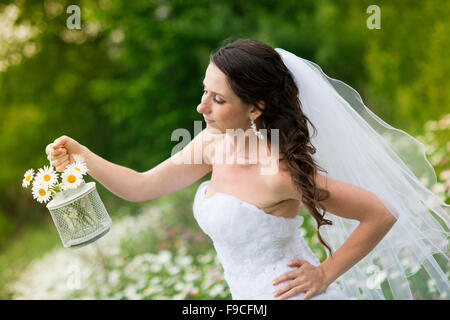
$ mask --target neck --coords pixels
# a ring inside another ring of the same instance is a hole
[[[227,136],[228,140],[232,147],[234,159],[238,159],[245,160],[246,163],[256,163],[261,160],[270,157],[270,151],[265,140],[261,140],[251,132],[251,137],[248,135],[239,136],[239,137],[231,135],[232,136]]]

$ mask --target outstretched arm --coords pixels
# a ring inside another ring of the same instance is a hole
[[[136,201],[144,201],[152,199],[175,192],[188,186],[200,179],[212,170],[212,165],[210,164],[206,146],[214,141],[209,139],[204,135],[210,133],[205,129],[198,134],[180,151],[155,167],[145,172],[141,173],[141,179]]]
[[[134,170],[111,162],[104,159],[83,146],[83,152],[80,154],[85,158],[86,164],[89,169],[88,173],[96,180],[117,196],[126,200],[134,202],[140,202],[156,198],[174,192],[187,186],[198,180],[212,170],[212,166],[203,159],[200,163],[194,163],[194,156],[195,152],[200,153],[200,157],[203,157],[204,144],[208,144],[208,140],[202,138],[205,130],[195,136],[185,148],[179,152],[155,167],[145,172],[139,172]]]

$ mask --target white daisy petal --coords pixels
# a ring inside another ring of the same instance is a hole
[[[74,154],[73,157],[75,161],[76,165],[75,166],[81,171],[82,175],[85,175],[89,170],[87,167],[85,159],[82,155],[78,154]]]
[[[80,174],[85,175],[88,171],[88,169],[84,163],[76,161],[77,162],[72,163],[67,166],[67,168],[70,168],[75,170],[79,172]]]
[[[74,154],[72,155],[75,161],[78,162],[85,163],[85,161],[84,157],[78,154]]]
[[[58,181],[58,174],[57,172],[52,169],[54,168],[47,166],[43,166],[45,167],[39,169],[35,179],[36,180],[40,183],[41,183],[49,188],[55,185]]]
[[[67,189],[74,189],[78,187],[83,181],[82,174],[74,168],[68,167],[62,174],[62,181]]]
[[[51,196],[50,191],[46,185],[41,183],[35,183],[37,184],[33,184],[32,191],[33,196],[39,203],[46,202],[50,199]]]
[[[34,176],[34,169],[30,169],[25,172],[23,182],[22,181],[22,186],[25,188],[29,186]]]

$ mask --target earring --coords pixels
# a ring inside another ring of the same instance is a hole
[[[264,136],[261,132],[256,129],[256,125],[253,119],[251,119],[251,126],[254,133],[259,139],[264,140]]]

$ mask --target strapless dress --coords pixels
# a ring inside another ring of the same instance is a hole
[[[224,270],[224,278],[229,287],[233,300],[278,300],[280,296],[274,297],[273,292],[287,281],[272,285],[272,281],[285,272],[297,269],[286,265],[294,258],[304,259],[316,266],[320,264],[320,260],[313,253],[300,233],[299,227],[303,224],[303,217],[299,215],[294,218],[287,218],[268,214],[254,205],[244,201],[233,195],[217,192],[210,197],[206,198],[206,193],[210,180],[202,182],[196,192],[193,204],[193,214],[200,228],[211,238],[219,260]],[[312,300],[345,300],[349,299],[336,282],[332,282],[324,292],[310,298]],[[301,292],[288,298],[288,300],[293,300],[303,296],[305,292]]]

